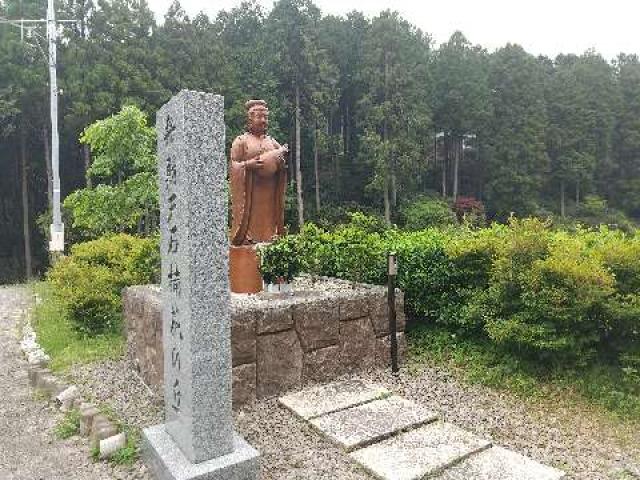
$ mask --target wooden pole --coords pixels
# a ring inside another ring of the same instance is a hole
[[[395,373],[399,372],[398,361],[397,325],[396,312],[395,289],[397,270],[397,257],[395,252],[390,252],[388,258],[388,301],[389,319],[390,339],[392,372]]]

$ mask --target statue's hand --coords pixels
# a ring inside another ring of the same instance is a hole
[[[246,167],[251,170],[256,170],[261,169],[264,165],[264,161],[261,157],[257,157],[255,158],[247,161],[246,163]]]

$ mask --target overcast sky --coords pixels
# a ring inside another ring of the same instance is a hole
[[[445,42],[455,30],[461,30],[470,41],[483,46],[491,51],[509,42],[521,44],[530,53],[554,56],[560,53],[581,53],[593,47],[607,59],[613,59],[619,52],[640,53],[640,0],[449,0],[439,1],[399,0],[314,0],[324,14],[344,14],[355,9],[370,17],[387,8],[398,10],[402,16],[432,36],[437,44]],[[202,10],[213,18],[220,9],[229,9],[240,4],[240,0],[182,0],[181,4],[191,17]],[[160,21],[172,0],[147,0]],[[268,11],[273,6],[273,0],[259,0]]]

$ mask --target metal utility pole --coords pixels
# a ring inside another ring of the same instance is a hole
[[[48,0],[47,19],[47,32],[49,52],[50,91],[51,141],[51,156],[53,180],[53,222],[50,227],[50,241],[49,248],[50,252],[60,252],[64,251],[64,225],[61,218],[59,160],[58,110],[57,65],[57,25],[55,17],[55,11],[54,0]]]
[[[53,219],[50,229],[50,237],[49,248],[50,252],[64,252],[64,224],[62,223],[61,212],[59,161],[58,109],[57,66],[57,30],[58,23],[76,23],[76,20],[66,20],[56,21],[54,0],[48,0],[47,18],[34,20],[23,19],[13,20],[0,19],[0,23],[8,23],[21,29],[21,38],[24,42],[24,28],[30,34],[32,27],[38,24],[46,23],[48,47],[48,61],[50,77],[50,106],[51,128],[51,152],[53,193],[52,206]]]

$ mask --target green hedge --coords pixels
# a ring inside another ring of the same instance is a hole
[[[585,363],[599,351],[617,357],[622,353],[635,352],[640,339],[640,237],[602,228],[598,231],[579,229],[571,233],[553,229],[550,224],[537,219],[511,220],[508,225],[496,225],[483,229],[451,228],[406,232],[395,229],[380,230],[375,222],[360,214],[348,224],[340,226],[329,232],[312,225],[305,226],[299,235],[286,240],[290,250],[300,256],[302,269],[312,273],[378,284],[386,282],[386,256],[388,251],[397,251],[399,262],[398,285],[404,290],[408,313],[416,319],[446,325],[464,333],[484,336],[506,349],[547,362]],[[266,260],[265,268],[271,268],[270,260]]]
[[[118,234],[79,244],[72,247],[71,254],[60,259],[48,272],[47,279],[51,284],[56,295],[67,311],[77,331],[91,335],[116,330],[120,327],[122,310],[121,289],[130,285],[151,283],[157,279],[159,268],[159,251],[157,238],[140,238],[124,234]]]

